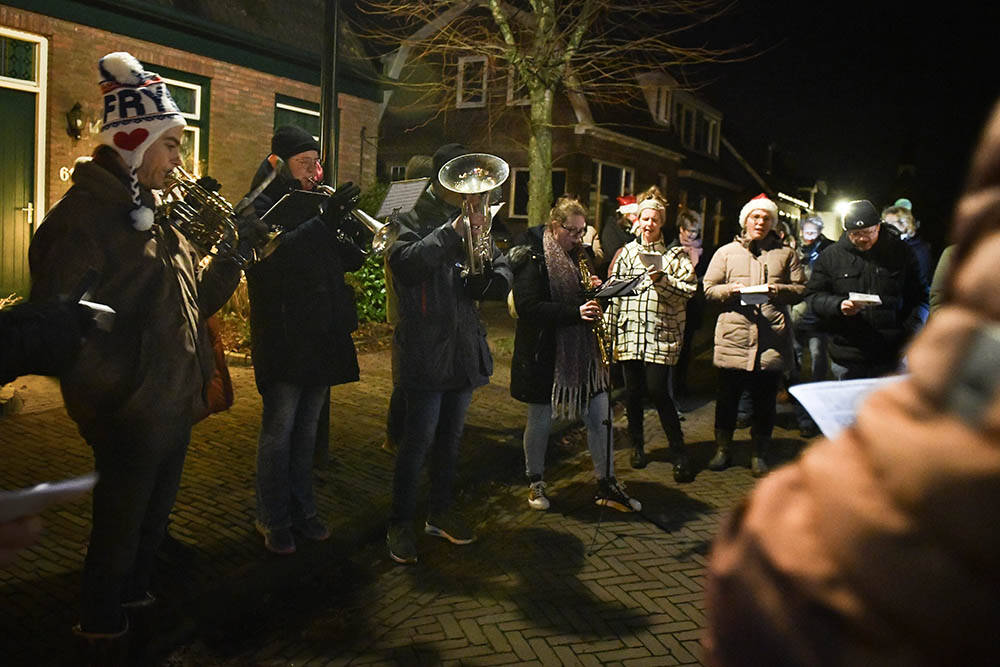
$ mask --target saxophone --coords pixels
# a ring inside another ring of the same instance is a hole
[[[591,327],[595,335],[602,365],[606,368],[610,365],[611,357],[610,351],[611,347],[611,341],[603,313],[591,323]],[[591,283],[591,273],[586,251],[582,246],[579,251],[578,260],[578,266],[581,277],[581,281],[585,294],[589,294],[592,290]]]

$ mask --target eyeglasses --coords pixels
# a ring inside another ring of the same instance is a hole
[[[587,227],[585,226],[576,228],[572,227],[568,227],[564,224],[560,224],[560,227],[567,232],[573,237],[577,238],[581,238],[585,234]]]
[[[847,231],[848,238],[853,239],[865,239],[873,237],[877,231],[877,225],[859,229]]]
[[[303,168],[310,168],[315,166],[319,164],[319,160],[311,158],[298,158],[289,161]]]

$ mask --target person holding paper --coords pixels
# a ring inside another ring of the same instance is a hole
[[[621,362],[625,381],[628,429],[632,446],[631,464],[635,468],[646,468],[647,460],[644,448],[643,407],[646,397],[652,400],[667,438],[673,462],[673,476],[677,482],[691,482],[694,476],[684,445],[684,439],[678,415],[670,394],[670,374],[679,357],[683,342],[687,303],[697,290],[698,282],[691,256],[681,245],[667,246],[662,232],[666,214],[666,202],[655,188],[640,196],[637,206],[640,235],[621,249],[611,266],[611,277],[623,279],[646,274],[635,295],[613,300],[608,314],[613,333],[615,359]]]
[[[170,225],[156,222],[154,190],[162,190],[168,174],[181,164],[180,150],[185,122],[162,79],[125,52],[105,55],[98,63],[104,118],[92,159],[78,161],[72,173],[73,185],[49,212],[32,239],[29,251],[32,302],[49,302],[72,292],[89,272],[97,272],[89,300],[109,306],[117,313],[110,330],[91,333],[73,363],[59,375],[66,410],[93,451],[99,478],[93,496],[93,523],[83,573],[82,611],[76,633],[95,653],[110,644],[121,647],[128,625],[124,606],[147,606],[155,600],[148,590],[153,563],[177,492],[194,417],[205,408],[206,388],[214,372],[214,355],[204,321],[228,300],[238,282],[241,268],[233,261],[218,256],[206,261],[193,245]]]
[[[850,203],[842,222],[845,232],[838,241],[821,254],[814,264],[806,298],[809,305],[820,319],[819,327],[830,334],[831,369],[838,380],[874,377],[895,371],[899,365],[903,347],[923,324],[922,314],[928,303],[927,286],[923,283],[917,258],[906,244],[895,234],[882,229],[879,216],[871,202],[860,200]]]
[[[731,464],[731,447],[740,395],[745,388],[750,391],[753,410],[751,428],[751,472],[758,477],[767,473],[766,455],[774,425],[777,391],[783,370],[793,363],[789,306],[801,301],[805,290],[805,273],[794,250],[784,245],[772,229],[778,213],[777,205],[763,193],[746,203],[740,213],[741,233],[730,243],[720,248],[712,258],[704,279],[706,298],[723,306],[715,328],[714,365],[720,370],[715,416],[716,452],[709,464],[711,470],[723,470]]]

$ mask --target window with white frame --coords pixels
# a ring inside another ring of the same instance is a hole
[[[283,95],[277,94],[275,98],[274,121],[274,129],[288,125],[298,127],[309,133],[315,140],[319,141],[321,129],[320,107],[318,103],[306,101]]]
[[[207,78],[158,66],[154,70],[160,74],[186,123],[183,133],[180,150],[184,169],[195,176],[201,176],[207,169],[208,149],[209,110],[210,82]]]
[[[620,165],[602,162],[594,160],[592,164],[591,189],[597,196],[591,199],[595,202],[594,215],[596,220],[602,220],[618,207],[617,197],[634,192],[634,169]]]
[[[528,212],[529,188],[530,172],[528,168],[514,168],[511,183],[510,207],[508,209],[508,218],[523,219],[527,218]],[[558,168],[551,171],[553,201],[566,193],[566,169]]]
[[[718,156],[721,124],[721,115],[701,106],[692,99],[676,99],[672,105],[673,111],[672,121],[676,128],[678,136],[685,147],[712,156]]]
[[[663,124],[669,124],[670,120],[670,98],[671,100],[670,89],[666,86],[658,86],[655,93],[654,112],[656,121]]]
[[[456,99],[456,108],[475,108],[484,107],[486,103],[487,62],[486,56],[461,56],[458,60]]]
[[[401,165],[389,165],[389,178],[391,182],[405,180],[406,176],[406,165],[399,164]]]

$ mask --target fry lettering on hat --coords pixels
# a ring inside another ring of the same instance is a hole
[[[138,128],[129,132],[120,131],[115,134],[113,138],[115,146],[127,151],[132,151],[143,143],[150,133],[144,128]]]

